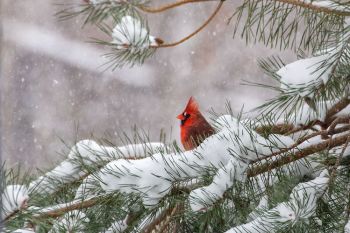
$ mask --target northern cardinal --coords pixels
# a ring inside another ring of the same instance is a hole
[[[212,127],[206,120],[200,112],[198,105],[194,98],[191,96],[184,111],[176,117],[181,121],[180,125],[181,133],[181,141],[186,151],[187,150],[191,150],[199,146],[204,139],[215,133],[214,129]]]

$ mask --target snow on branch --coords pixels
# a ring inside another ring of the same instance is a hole
[[[126,219],[122,220],[116,221],[105,231],[103,232],[106,233],[119,233],[124,232],[127,228],[128,226],[126,222]]]
[[[122,159],[110,162],[99,172],[98,179],[102,188],[108,192],[120,191],[126,193],[136,193],[141,196],[145,205],[150,206],[157,204],[159,200],[172,190],[173,183],[199,177],[205,173],[209,168],[220,169],[217,173],[217,179],[222,181],[222,186],[220,186],[220,193],[229,186],[232,179],[236,179],[240,181],[244,181],[246,176],[245,172],[248,164],[254,159],[265,156],[285,145],[275,145],[269,140],[262,137],[255,132],[250,130],[235,118],[227,115],[219,118],[217,122],[225,122],[228,127],[222,127],[218,133],[206,139],[200,146],[193,150],[180,153],[165,154],[159,153],[147,158],[132,161]],[[224,179],[221,179],[228,168],[229,170]]]
[[[349,16],[350,14],[350,9],[347,7],[343,5],[337,3],[333,1],[326,0],[322,1],[298,0],[276,0],[276,1],[302,7],[302,8],[306,8],[314,11],[317,12],[328,14],[332,14],[342,16]]]
[[[87,171],[82,170],[82,165],[90,165],[103,162],[104,163],[117,159],[123,158],[126,159],[137,159],[147,157],[160,150],[164,150],[166,146],[162,143],[154,143],[134,144],[118,147],[114,147],[102,146],[91,140],[82,140],[73,146],[69,154],[67,159],[62,162],[52,170],[30,183],[29,189],[30,193],[34,192],[43,193],[53,193],[58,189],[60,185],[70,183],[87,175]]]
[[[111,68],[114,70],[128,64],[132,65],[137,64],[142,64],[146,59],[154,54],[156,48],[158,48],[163,42],[162,40],[153,36],[149,34],[149,30],[148,27],[141,17],[136,14],[130,15],[126,15],[121,18],[115,18],[114,21],[115,26],[112,28],[106,25],[100,25],[100,29],[109,36],[112,36],[112,41],[108,42],[101,40],[96,40],[96,43],[108,46],[110,48],[110,52],[104,55],[107,60],[105,64],[107,68]]]
[[[308,223],[310,217],[314,216],[316,209],[318,200],[326,190],[328,186],[328,178],[324,175],[329,172],[323,172],[320,176],[308,182],[298,184],[292,191],[289,201],[281,203],[274,208],[264,212],[254,220],[248,223],[238,226],[226,231],[226,233],[271,233],[286,230],[291,226],[303,222]]]
[[[140,20],[134,17],[128,15],[123,17],[120,21],[114,28],[112,34],[113,39],[112,43],[116,45],[118,49],[126,49],[131,48],[133,53],[137,53],[152,46],[159,46],[159,41],[155,37],[150,35],[146,26],[142,24]]]
[[[344,233],[350,233],[350,221],[348,221],[344,228]]]
[[[35,231],[33,229],[29,228],[24,228],[22,229],[18,229],[11,232],[13,233],[35,233]]]
[[[114,4],[122,1],[116,0],[106,0],[108,1],[104,0],[83,0],[94,5],[95,6],[100,5],[98,4],[109,3]]]
[[[304,0],[305,3],[310,4],[313,6],[322,8],[346,13],[347,11],[348,13],[350,12],[350,8],[345,4],[342,4],[338,2],[329,0],[313,1],[308,0]]]
[[[311,84],[321,81],[324,83],[327,83],[331,71],[330,67],[324,65],[329,58],[331,54],[327,54],[318,56],[299,60],[286,65],[276,72],[281,78],[281,89],[287,91],[288,91],[292,88],[300,89],[305,88],[306,90],[300,92],[300,96],[306,96],[312,94],[307,91],[309,86]]]
[[[348,105],[350,100],[348,96],[342,99],[337,99],[325,101],[319,101],[315,103],[315,110],[307,104],[302,104],[299,109],[298,109],[289,117],[288,122],[292,124],[299,125],[306,125],[312,122],[318,121],[329,125],[334,118],[336,117],[349,118],[350,114],[350,108]]]
[[[27,208],[28,200],[29,199],[27,186],[22,185],[8,185],[1,193],[1,201],[2,201],[0,209],[1,217],[1,219],[6,219],[13,214],[19,210]]]
[[[344,144],[347,140],[350,135],[349,133],[343,135],[332,138],[325,140],[319,141],[316,143],[311,144],[297,151],[293,154],[287,153],[277,159],[268,162],[263,164],[255,164],[250,168],[247,171],[249,177],[252,177],[282,166],[301,159],[307,157],[307,156],[315,153],[320,152],[328,148],[338,147]]]

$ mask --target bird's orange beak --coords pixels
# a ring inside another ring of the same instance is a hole
[[[179,114],[177,117],[177,119],[182,120],[184,120],[184,118],[183,114]]]

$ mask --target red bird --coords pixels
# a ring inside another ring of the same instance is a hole
[[[181,141],[186,151],[187,150],[191,150],[199,146],[204,139],[215,133],[214,129],[212,127],[206,120],[200,112],[197,103],[193,97],[191,96],[185,109],[181,114],[176,117],[182,121],[180,126],[181,132]]]

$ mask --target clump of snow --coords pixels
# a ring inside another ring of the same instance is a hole
[[[28,190],[26,186],[22,185],[8,185],[3,191],[1,195],[2,201],[1,212],[0,210],[2,219],[6,218],[7,216],[16,211],[27,207],[27,203],[29,198],[28,194]]]
[[[304,0],[305,3],[311,4],[318,7],[328,8],[330,10],[344,11],[345,12],[350,10],[348,6],[345,4],[340,4],[333,1],[328,0],[314,1],[308,0]]]
[[[321,80],[323,83],[327,83],[331,72],[331,67],[324,64],[329,58],[329,54],[327,54],[299,60],[286,65],[276,72],[281,78],[281,89],[286,91],[290,91],[290,89],[300,89],[299,95],[304,97],[305,96],[312,96],[307,87],[311,84],[313,85]]]
[[[150,46],[155,46],[159,45],[156,38],[150,35],[146,26],[142,24],[140,20],[128,15],[123,17],[120,21],[114,28],[112,34],[113,41],[111,43],[116,44],[118,49],[132,49],[136,53],[143,50],[150,48]]]
[[[248,166],[248,163],[243,161],[236,158],[232,158],[227,165],[220,169],[218,171],[214,177],[213,182],[208,186],[199,188],[191,191],[190,196],[190,204],[193,211],[197,211],[210,206],[217,200],[221,198],[226,190],[233,185],[235,181],[239,181],[244,182],[246,178],[245,172]]]
[[[218,132],[224,129],[229,127],[232,128],[237,128],[239,125],[239,121],[235,118],[230,115],[223,115],[219,117],[218,117],[214,123],[214,125]]]
[[[29,188],[30,192],[47,193],[51,193],[55,191],[59,185],[71,182],[81,177],[87,173],[81,170],[80,164],[83,163],[87,165],[93,164],[97,162],[106,162],[121,158],[134,159],[146,157],[151,155],[156,152],[167,149],[163,143],[152,143],[134,144],[118,147],[111,147],[100,145],[92,140],[81,140],[72,147],[67,159],[62,162],[52,170],[48,172],[43,176],[41,176],[30,184]]]
[[[254,211],[249,214],[249,219],[252,220],[256,219],[259,215],[262,212],[267,210],[268,208],[268,197],[269,196],[265,195],[263,196],[262,196],[258,205],[255,209]]]
[[[321,136],[319,135],[314,137],[313,137],[307,140],[306,140],[295,148],[297,150],[301,150],[307,147],[321,143],[323,140]]]
[[[344,228],[344,233],[350,233],[350,221],[348,221]]]
[[[30,183],[29,188],[30,192],[45,193],[53,193],[56,189],[59,184],[62,184],[70,182],[75,180],[79,178],[83,173],[77,164],[70,160],[66,160],[62,162],[52,170],[48,172],[43,176],[38,177],[37,179]]]
[[[95,178],[96,176],[96,174],[94,173],[92,174],[91,174],[84,179],[78,188],[75,195],[75,200],[82,199],[86,199],[91,198],[97,195],[100,189],[99,181],[98,183]]]
[[[308,182],[298,184],[292,191],[289,201],[281,203],[274,208],[264,212],[254,220],[250,222],[233,228],[227,231],[226,233],[248,232],[253,233],[271,233],[283,230],[286,226],[293,225],[300,221],[306,221],[316,213],[317,201],[327,189],[329,179],[327,170],[318,177]]]
[[[116,6],[116,5],[124,2],[126,0],[83,0],[86,2],[95,5],[93,6],[97,6],[101,4],[111,4],[112,6]]]
[[[92,5],[97,5],[101,3],[105,2],[105,0],[87,0],[88,2],[94,4]]]
[[[309,106],[308,104],[304,104],[302,105],[289,117],[288,122],[293,124],[300,125],[305,125],[312,121],[317,120],[324,121],[326,117],[327,113],[328,110],[336,104],[339,100],[340,99],[333,99],[335,100],[321,101],[315,103],[316,111]],[[335,116],[340,117],[348,117],[350,114],[350,107],[349,105],[343,109],[337,113],[336,112]],[[282,123],[282,119],[280,119],[279,122]],[[283,122],[285,120],[284,116],[283,118]]]
[[[120,220],[115,222],[105,231],[102,232],[106,233],[120,233],[125,231],[128,226],[126,222],[126,219],[122,220]]]
[[[84,225],[90,221],[88,217],[82,212],[79,210],[72,210],[74,211],[67,212],[63,217],[58,220],[54,222],[53,226],[49,232],[49,233],[70,232],[82,233],[85,232],[84,229]]]
[[[107,161],[113,159],[125,158],[132,159],[136,159],[145,157],[149,156],[153,153],[165,149],[165,145],[162,143],[154,142],[138,144],[132,144],[124,146],[118,147],[110,147],[101,145],[92,140],[82,140],[75,145],[71,150],[67,158],[74,160],[75,159],[84,159],[84,163],[92,164],[98,161]]]
[[[317,119],[322,121],[325,118],[326,114],[327,106],[326,108],[324,104],[317,105],[317,112],[312,109],[308,104],[303,104],[296,113],[291,116],[290,118],[290,122],[291,122],[298,125],[305,125],[310,122]]]
[[[23,229],[18,229],[14,231],[11,232],[13,233],[35,233],[35,231],[33,229],[29,228],[25,228]]]

